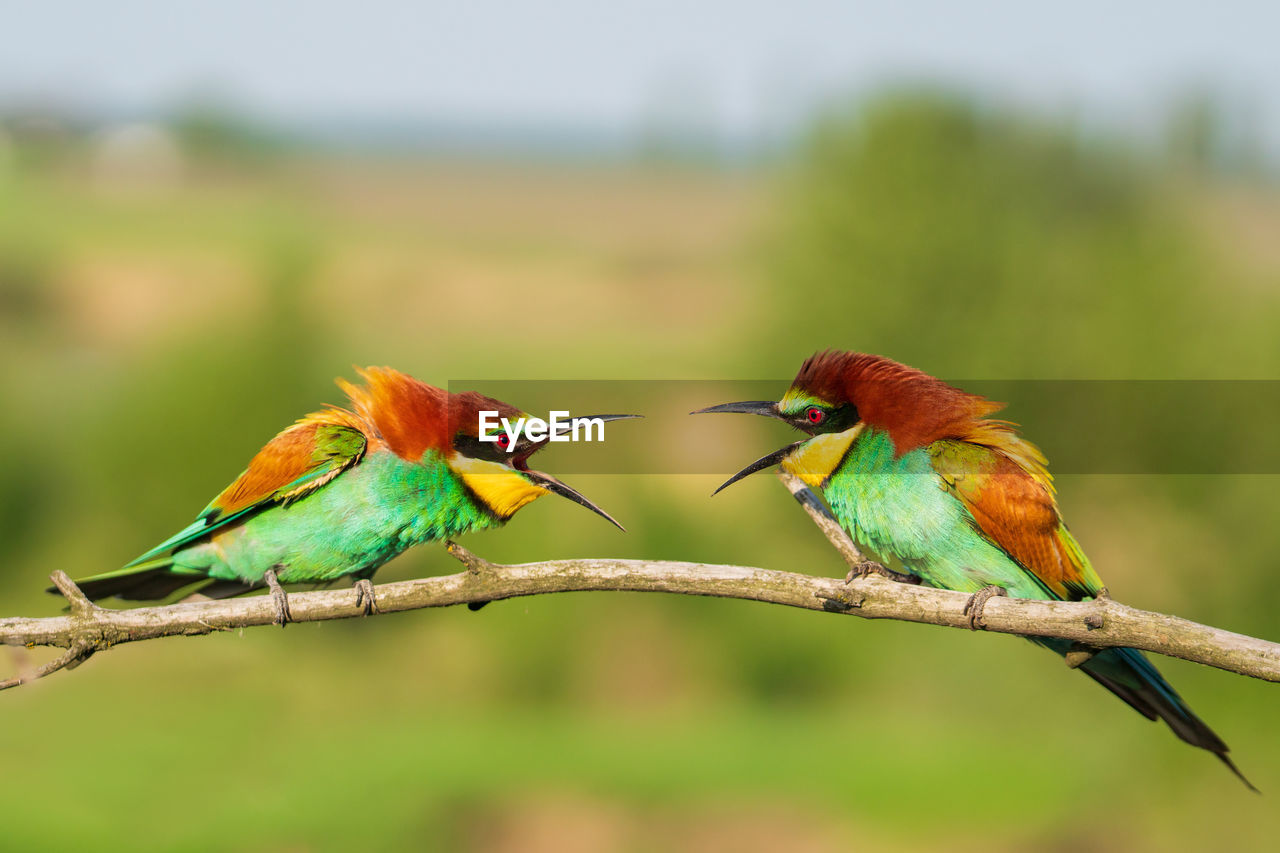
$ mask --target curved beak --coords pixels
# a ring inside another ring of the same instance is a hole
[[[692,412],[689,414],[726,413],[745,413],[785,420],[775,401],[744,401],[717,405]],[[803,440],[788,445],[753,462],[727,480],[713,492],[713,496],[729,486],[751,474],[778,464],[800,445],[805,442]]]
[[[746,413],[781,419],[782,416],[778,408],[778,403],[771,401],[744,401],[713,406],[692,412],[689,414],[723,413]]]
[[[751,474],[771,467],[781,462],[808,439],[804,439],[785,446],[753,462],[735,474],[723,483],[713,492],[713,496],[729,486]]]
[[[531,482],[583,506],[606,519],[620,530],[625,532],[625,528],[610,515],[576,490],[549,474],[532,470],[521,470]]]

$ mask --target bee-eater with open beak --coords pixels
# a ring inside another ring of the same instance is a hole
[[[728,412],[751,413],[781,420],[810,436],[759,459],[728,480],[720,489],[752,473],[778,464],[821,493],[841,525],[865,551],[887,566],[903,568],[930,586],[972,593],[971,618],[979,620],[983,603],[994,593],[1033,599],[1078,601],[1103,595],[1103,584],[1061,519],[1045,457],[1008,422],[989,418],[1004,405],[960,390],[929,375],[880,356],[828,350],[807,360],[780,401],[729,403],[695,413]],[[1252,788],[1228,756],[1228,747],[1190,708],[1139,650],[1115,647],[1098,653],[1077,667],[1149,719],[1163,719],[1182,740],[1212,752]],[[1033,637],[1033,641],[1065,656],[1072,648],[1068,641]]]
[[[411,546],[503,524],[525,505],[552,491],[622,525],[575,490],[550,475],[529,469],[526,460],[547,441],[519,437],[514,448],[505,430],[480,441],[480,413],[485,410],[512,421],[526,416],[514,407],[473,392],[452,394],[389,368],[362,369],[363,387],[337,380],[351,402],[350,409],[333,406],[308,415],[281,432],[253,457],[246,470],[202,511],[195,522],[119,570],[79,581],[80,588],[91,600],[112,596],[129,600],[162,599],[187,586],[208,597],[223,598],[268,585],[276,597],[280,622],[288,621],[287,603],[280,583],[329,583],[344,577],[353,578],[366,609],[372,609],[371,575],[382,565]],[[594,416],[608,421],[634,416]]]

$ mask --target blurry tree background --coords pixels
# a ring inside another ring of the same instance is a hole
[[[116,567],[188,522],[273,432],[337,394],[330,381],[356,364],[391,364],[439,385],[455,379],[776,379],[778,392],[805,356],[829,346],[880,352],[952,379],[1275,379],[1280,373],[1280,200],[1265,151],[1224,124],[1212,93],[1196,93],[1171,108],[1162,139],[1138,139],[944,89],[894,88],[827,106],[799,136],[750,155],[719,157],[713,144],[647,130],[633,152],[599,157],[462,157],[328,145],[259,125],[213,98],[176,110],[164,121],[110,125],[39,110],[15,111],[0,123],[0,532],[5,554],[0,615],[55,614],[61,604],[41,591],[52,569],[83,575]],[[461,609],[141,644],[1,697],[0,747],[10,782],[0,800],[6,843],[17,849],[85,847],[286,849],[791,849],[1260,848],[1280,831],[1279,813],[1217,765],[1032,646],[1002,637],[846,620],[732,601],[586,594],[501,602],[474,614]],[[1213,435],[1168,444],[1169,472],[1121,476],[1072,469],[1059,478],[1061,503],[1074,531],[1118,599],[1263,637],[1280,638],[1276,471],[1236,476],[1177,473]],[[572,481],[628,525],[625,536],[563,502],[539,501],[504,529],[465,542],[490,560],[521,561],[587,555],[689,559],[842,574],[841,562],[777,483],[762,476],[709,501],[716,475],[577,475]],[[1265,793],[1280,794],[1273,687],[1164,659],[1162,668]],[[651,455],[698,435],[744,463],[777,444],[769,423],[639,424]],[[455,571],[442,549],[428,546],[392,562],[379,580]],[[636,411],[681,413],[722,399],[636,398]],[[1053,400],[1011,401],[1033,440]],[[1083,422],[1078,430],[1100,444],[1114,425]],[[571,448],[549,449],[542,464],[554,473]],[[8,668],[24,665],[21,650],[3,649]],[[618,468],[643,473],[639,455]]]

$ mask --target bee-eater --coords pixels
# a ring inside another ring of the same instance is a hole
[[[90,600],[112,596],[129,600],[161,599],[188,585],[207,597],[224,598],[267,586],[276,598],[279,622],[288,621],[287,602],[280,583],[328,583],[347,576],[355,581],[359,603],[373,610],[371,576],[382,565],[411,546],[503,524],[534,499],[552,491],[588,508],[622,529],[612,517],[562,481],[527,467],[528,457],[547,442],[520,437],[513,448],[504,430],[481,442],[479,412],[490,411],[512,422],[526,416],[514,407],[474,392],[450,393],[386,367],[361,370],[364,386],[337,380],[352,404],[349,409],[332,406],[309,414],[281,432],[255,455],[244,472],[200,513],[195,522],[122,568],[78,582]],[[604,414],[603,421],[634,416]]]
[[[728,403],[694,413],[733,412],[757,414],[784,421],[809,436],[753,462],[720,487],[777,464],[821,492],[837,520],[861,548],[885,565],[902,568],[930,586],[972,593],[971,619],[980,620],[982,606],[992,593],[1035,599],[1076,601],[1106,594],[1101,580],[1061,519],[1045,455],[1017,433],[1013,423],[988,417],[1004,406],[961,390],[920,371],[879,356],[827,350],[807,360],[780,401]],[[1163,719],[1180,739],[1215,754],[1252,789],[1228,756],[1228,747],[1190,708],[1139,650],[1114,647],[1097,653],[1077,667],[1149,719]],[[1065,656],[1072,648],[1070,641],[1032,637],[1035,642]]]

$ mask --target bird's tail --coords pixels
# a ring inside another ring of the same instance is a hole
[[[1228,755],[1229,748],[1215,732],[1197,716],[1142,652],[1128,648],[1112,648],[1100,652],[1078,668],[1149,719],[1164,721],[1179,738],[1190,744],[1212,752],[1251,790],[1258,791],[1240,771]],[[1063,655],[1069,648],[1068,644],[1042,643]]]
[[[112,597],[133,601],[164,599],[180,589],[208,579],[206,575],[176,568],[169,557],[162,557],[118,570],[97,575],[76,582],[81,591],[92,601]],[[57,594],[56,587],[47,590]]]

